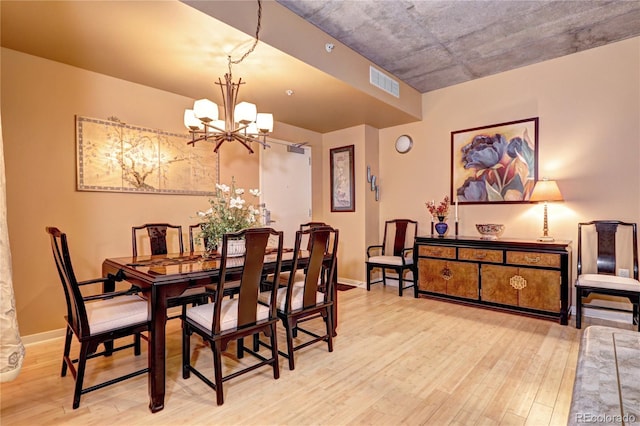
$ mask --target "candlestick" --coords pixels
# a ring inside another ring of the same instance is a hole
[[[456,196],[455,205],[455,219],[457,225],[457,223],[459,218],[458,215],[458,199]]]
[[[457,220],[456,219],[455,226],[455,236],[457,237],[459,233],[459,225]]]
[[[434,232],[434,224],[433,219],[432,217],[431,224],[431,236],[433,236]]]

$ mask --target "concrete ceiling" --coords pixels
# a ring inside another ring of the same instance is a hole
[[[562,56],[640,35],[640,1],[596,1],[590,0],[568,1],[491,0],[487,1],[437,0],[350,1],[338,0],[276,0],[281,4],[422,93]]]
[[[410,1],[264,0],[260,44],[242,63],[233,67],[233,76],[244,80],[239,99],[257,103],[259,111],[273,112],[276,121],[323,133],[361,124],[381,128],[421,120],[420,93],[630,37],[640,35],[640,1],[595,2],[591,1]],[[219,89],[213,83],[227,71],[227,55],[238,59],[252,43],[256,22],[256,3],[247,1],[20,1],[1,0],[0,5],[1,45],[7,48],[193,98],[207,97],[221,104]],[[376,65],[400,81],[400,96],[396,98],[368,84],[369,65]],[[336,49],[331,55],[324,50],[326,42],[335,43]]]

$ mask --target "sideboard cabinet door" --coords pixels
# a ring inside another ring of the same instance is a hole
[[[514,267],[490,265],[482,265],[482,287],[481,300],[488,302],[514,306],[518,306],[518,290],[510,285],[510,278],[518,274],[518,268]]]
[[[519,275],[523,277],[526,282],[526,287],[520,290],[519,302],[519,306],[529,308],[556,313],[560,312],[561,298],[560,290],[561,286],[561,275],[559,271],[533,269],[529,268],[519,268]]]
[[[478,264],[457,262],[437,259],[419,259],[418,264],[419,277],[418,282],[418,288],[420,290],[477,300],[479,295],[478,274],[479,271]]]

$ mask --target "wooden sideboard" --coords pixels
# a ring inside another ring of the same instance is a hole
[[[560,324],[567,325],[570,305],[570,291],[571,241],[540,242],[533,240],[506,239],[486,240],[476,237],[453,237],[419,236],[415,238],[414,259],[418,272],[418,294],[475,304],[559,320]]]

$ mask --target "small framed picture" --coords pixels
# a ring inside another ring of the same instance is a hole
[[[331,207],[331,212],[355,212],[355,206],[354,151],[354,145],[350,145],[342,147],[330,149],[330,169]]]
[[[538,152],[538,117],[502,123],[451,132],[451,200],[457,200],[461,204],[512,203],[528,203],[537,178]]]

